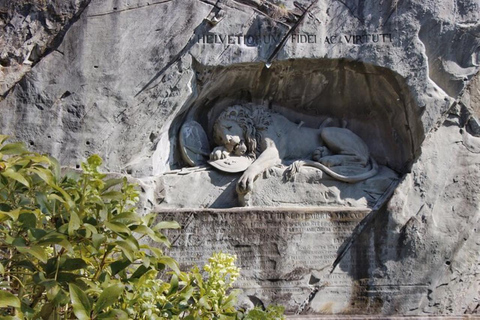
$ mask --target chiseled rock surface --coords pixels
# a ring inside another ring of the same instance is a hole
[[[79,17],[90,0],[64,0],[42,1],[25,0],[15,1],[2,0],[0,4],[0,28],[2,28],[2,35],[0,39],[0,100],[4,97],[11,88],[44,56],[54,50],[61,42],[65,33],[71,25]]]
[[[480,60],[480,4],[476,0],[337,1],[297,1],[197,0],[95,0],[48,1],[44,7],[32,1],[0,1],[0,72],[0,131],[27,143],[36,150],[53,154],[65,165],[75,167],[90,154],[97,153],[105,159],[105,170],[125,174],[140,179],[153,209],[157,207],[162,191],[154,177],[183,166],[177,152],[177,132],[189,109],[199,110],[197,116],[208,123],[207,111],[219,101],[249,100],[267,104],[271,102],[294,112],[317,116],[353,117],[352,124],[383,164],[390,164],[403,178],[388,204],[363,223],[362,232],[335,239],[349,242],[347,251],[339,249],[335,268],[342,276],[344,289],[335,291],[337,299],[332,303],[322,295],[323,277],[315,267],[296,275],[302,296],[289,304],[289,310],[304,313],[342,313],[434,315],[476,314],[480,308],[479,248],[480,114],[480,80],[478,74]],[[287,302],[288,290],[283,291],[281,300],[259,288],[255,294],[266,302]],[[395,143],[409,146],[400,153],[401,162],[387,156],[398,152]],[[382,110],[386,110],[383,123],[376,121],[368,132],[369,118],[382,120]],[[202,230],[205,239],[215,239],[215,230]],[[272,261],[260,257],[255,266],[259,267]],[[275,264],[289,268],[277,255]],[[312,98],[329,103],[310,105]],[[308,240],[303,248],[314,247],[314,240]],[[385,145],[375,145],[376,138],[383,139]],[[318,280],[309,286],[310,275]],[[247,274],[256,275],[258,270],[250,270]],[[216,215],[209,212],[203,220]]]

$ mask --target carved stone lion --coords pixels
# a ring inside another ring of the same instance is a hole
[[[268,169],[285,161],[297,160],[287,169],[287,174],[290,178],[298,171],[301,166],[311,166],[319,169],[336,179],[345,182],[353,183],[367,179],[373,176],[377,173],[378,166],[370,156],[368,148],[362,139],[347,128],[325,127],[331,120],[327,118],[318,129],[299,126],[281,115],[270,111],[263,107],[257,106],[243,106],[238,105],[226,108],[215,121],[213,133],[214,141],[218,146],[210,154],[210,160],[223,159],[233,155],[238,156],[247,156],[255,159],[242,175],[237,184],[237,192],[243,194],[252,190],[255,178]],[[350,176],[345,176],[334,171],[334,167],[360,167],[365,168],[365,172]]]

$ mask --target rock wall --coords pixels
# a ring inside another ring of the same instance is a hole
[[[177,151],[178,131],[184,119],[192,116],[209,128],[210,116],[233,101],[250,102],[270,106],[295,120],[307,122],[314,117],[346,118],[369,145],[378,161],[396,171],[401,180],[388,202],[373,212],[336,252],[337,256],[329,263],[348,276],[349,295],[333,309],[322,296],[322,281],[298,285],[303,288],[311,287],[313,293],[289,306],[290,312],[440,315],[477,314],[480,304],[479,253],[480,109],[480,4],[476,0],[434,1],[407,0],[357,1],[157,0],[10,1],[0,1],[0,100],[0,131],[28,144],[37,151],[51,153],[67,166],[76,167],[90,154],[97,153],[105,159],[104,170],[136,178],[144,190],[144,211],[159,210],[164,198],[155,178],[183,165]],[[277,302],[275,294],[262,296],[266,303]],[[361,261],[362,267],[352,268],[351,261]]]

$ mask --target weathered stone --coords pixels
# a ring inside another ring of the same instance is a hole
[[[0,5],[0,27],[4,30],[0,39],[0,87],[0,99],[18,82],[22,79],[41,58],[55,49],[61,42],[70,25],[75,22],[91,0],[58,0],[46,2],[29,0],[15,1],[1,0]]]
[[[243,271],[239,286],[264,303],[284,303],[290,312],[317,314],[461,315],[478,313],[480,294],[478,254],[480,157],[479,2],[474,0],[436,1],[367,1],[145,0],[75,0],[38,2],[28,1],[0,1],[0,72],[0,131],[30,144],[31,148],[57,156],[65,166],[75,167],[93,152],[105,158],[104,170],[136,179],[143,188],[143,211],[157,211],[160,218],[175,218],[184,225],[171,252],[187,264],[204,262],[212,251],[223,250],[238,254]],[[334,119],[333,126],[340,127],[344,119],[348,128],[366,144],[370,155],[379,165],[379,175],[353,185],[329,179],[319,170],[302,167],[294,182],[283,181],[285,167],[274,167],[258,175],[253,192],[242,199],[235,190],[240,174],[228,175],[202,165],[188,169],[180,147],[181,126],[196,120],[205,132],[210,146],[203,141],[198,154],[214,151],[213,129],[216,118],[230,106],[250,104],[267,108],[301,127],[317,128],[326,118]],[[340,212],[356,217],[347,222],[330,216]],[[243,203],[253,207],[235,208]]]
[[[272,301],[282,302],[289,312],[302,312],[302,303],[309,301],[311,293],[321,288],[322,292],[317,295],[322,301],[315,304],[316,311],[327,313],[344,313],[348,310],[352,313],[363,313],[361,309],[353,308],[349,304],[357,299],[355,286],[366,286],[358,282],[354,285],[348,274],[358,265],[367,263],[374,256],[365,255],[358,260],[349,256],[342,260],[342,269],[333,263],[341,246],[351,235],[356,226],[369,214],[368,210],[304,210],[293,209],[279,211],[275,210],[253,209],[252,210],[200,211],[159,212],[159,219],[173,219],[183,222],[184,228],[181,232],[169,232],[170,237],[175,239],[169,252],[185,266],[201,264],[214,252],[222,251],[236,253],[242,273],[241,278],[236,285],[243,290],[242,300],[252,305],[258,300],[266,304]],[[426,291],[426,287],[416,291]]]

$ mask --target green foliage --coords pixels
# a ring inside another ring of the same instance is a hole
[[[92,156],[82,166],[84,172],[61,175],[58,163],[52,158],[27,151],[21,143],[4,144],[7,136],[0,136],[0,272],[2,276],[0,295],[0,315],[14,315],[19,318],[70,318],[74,315],[80,319],[99,319],[111,315],[127,317],[125,311],[112,307],[141,276],[150,271],[162,270],[167,266],[179,274],[177,263],[163,254],[162,250],[139,243],[139,239],[146,237],[156,242],[170,244],[160,229],[180,227],[176,222],[164,222],[154,225],[154,215],[139,216],[136,212],[135,205],[138,199],[138,194],[133,185],[128,183],[126,179],[106,179],[105,175],[97,171],[102,162],[98,156]]]
[[[62,175],[58,162],[54,158],[27,151],[21,143],[5,144],[6,136],[0,136],[0,318],[13,319],[201,319],[282,319],[283,309],[272,307],[266,310],[254,309],[245,314],[235,309],[237,291],[231,290],[233,283],[239,275],[239,269],[235,265],[235,256],[219,253],[213,255],[202,271],[196,266],[189,272],[181,272],[176,261],[166,255],[156,246],[148,246],[142,239],[169,246],[169,242],[161,231],[170,228],[179,228],[178,223],[171,221],[156,222],[153,214],[142,216],[137,213],[135,206],[139,196],[134,185],[128,183],[126,179],[109,179],[97,169],[103,162],[96,154],[82,164],[82,172],[72,172]]]
[[[237,319],[237,312],[235,306],[237,291],[227,292],[239,274],[239,270],[235,265],[235,257],[227,254],[216,253],[209,259],[209,263],[204,266],[206,273],[206,279],[196,266],[189,272],[181,272],[172,276],[170,282],[165,282],[158,278],[154,270],[149,271],[133,282],[134,286],[131,291],[127,292],[116,307],[127,311],[130,319]]]
[[[261,307],[256,307],[251,310],[249,310],[247,314],[241,319],[245,320],[276,320],[285,319],[284,314],[284,310],[286,309],[282,306],[278,306],[270,305],[264,311]]]

